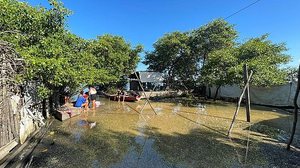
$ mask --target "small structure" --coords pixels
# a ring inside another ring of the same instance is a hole
[[[83,111],[83,109],[81,108],[74,107],[70,106],[66,106],[64,107],[59,108],[61,109],[56,109],[55,113],[54,114],[54,115],[58,120],[63,121],[78,115],[80,115],[81,111]]]
[[[139,79],[141,83],[145,91],[156,90],[156,91],[160,91],[165,90],[166,83],[165,85],[164,80],[163,73],[146,71],[140,71],[132,74],[128,77],[129,81],[129,89],[135,91],[142,91],[142,89],[139,84]],[[136,75],[137,73],[137,77]]]

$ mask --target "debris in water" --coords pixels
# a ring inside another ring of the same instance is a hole
[[[197,106],[197,111],[195,112],[202,114],[207,114],[206,110],[206,106],[201,104],[200,102]]]
[[[153,109],[156,111],[154,112],[161,112],[162,110],[162,108],[161,107],[157,107]]]
[[[173,108],[172,112],[175,113],[179,112],[181,108],[182,104],[180,103],[179,103]]]
[[[42,152],[47,152],[48,151],[47,147],[46,149],[42,150]]]
[[[94,123],[89,123],[89,125],[90,129],[91,129],[96,126],[96,122],[92,122]]]

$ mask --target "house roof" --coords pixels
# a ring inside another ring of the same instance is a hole
[[[141,72],[137,72],[141,82],[147,82],[158,83],[162,83],[164,79],[163,76],[163,74],[158,72],[149,72],[143,71]],[[134,76],[132,75],[131,75],[132,77]]]

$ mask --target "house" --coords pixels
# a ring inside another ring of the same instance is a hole
[[[142,89],[140,86],[139,82],[140,80],[141,84],[145,91],[153,90],[158,91],[164,90],[166,85],[164,82],[164,78],[163,73],[155,72],[143,71],[139,71],[141,72],[136,72],[128,76],[129,85],[128,89],[131,90],[138,91],[142,91]]]

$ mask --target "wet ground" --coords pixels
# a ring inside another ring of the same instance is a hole
[[[245,109],[241,108],[230,139],[226,136],[235,108],[235,104],[221,102],[214,104],[199,104],[194,107],[187,107],[180,103],[173,103],[151,102],[152,107],[144,101],[136,103],[120,103],[101,99],[102,105],[95,110],[89,110],[76,117],[63,122],[55,121],[42,141],[34,151],[31,167],[104,167],[117,168],[122,167],[126,168],[137,167],[145,168],[202,167],[295,167],[300,166],[300,151],[295,149],[290,152],[286,152],[284,144],[287,140],[292,122],[292,116],[286,112],[276,109],[257,106],[252,106],[251,123],[245,123]]]

